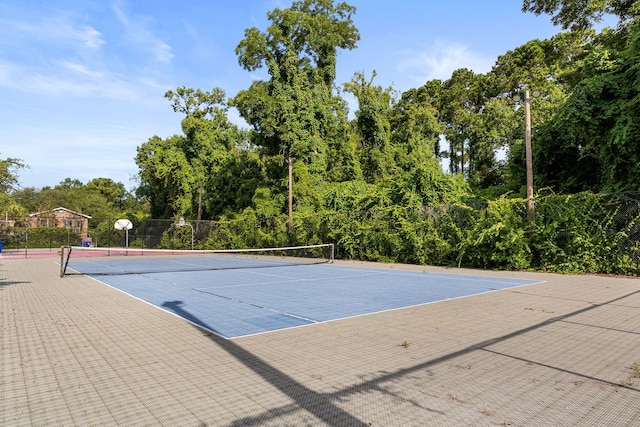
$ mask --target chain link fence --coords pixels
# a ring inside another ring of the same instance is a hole
[[[117,230],[115,224],[118,218],[90,218],[88,233],[81,233],[76,230],[59,227],[29,227],[28,220],[22,219],[8,219],[1,221],[0,238],[4,252],[44,249],[56,250],[62,246],[118,247],[180,249],[234,249],[284,246],[292,242],[292,235],[287,230],[286,219],[277,218],[250,221],[243,220],[233,221],[200,221],[188,220],[183,223],[169,219],[129,219],[132,226],[130,230]]]
[[[34,249],[56,251],[62,245],[83,246],[182,249],[235,249],[277,247],[325,243],[334,243],[337,258],[439,265],[455,265],[484,268],[544,270],[566,272],[578,271],[640,275],[640,193],[549,195],[536,198],[535,224],[528,223],[526,200],[512,199],[490,202],[410,208],[396,207],[380,207],[363,210],[294,213],[294,229],[289,229],[287,215],[268,218],[243,218],[231,221],[181,221],[166,219],[129,219],[133,225],[130,230],[116,230],[114,225],[118,218],[90,218],[88,233],[81,234],[61,227],[41,227],[29,228],[27,219],[6,219],[0,222],[0,241],[4,252],[27,252]]]

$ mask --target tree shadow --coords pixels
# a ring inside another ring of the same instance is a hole
[[[609,305],[638,293],[638,290],[603,303],[593,304],[585,308],[552,318],[517,331],[471,345],[454,352],[405,368],[392,372],[386,372],[369,379],[364,379],[348,387],[329,393],[317,392],[303,385],[256,355],[246,350],[234,342],[215,335],[210,336],[211,340],[292,400],[295,404],[285,405],[278,408],[270,408],[261,415],[242,418],[233,423],[232,426],[261,425],[268,421],[303,409],[329,425],[369,426],[369,424],[357,418],[334,403],[344,401],[353,396],[366,392],[377,392],[387,394],[430,412],[442,414],[442,412],[426,408],[414,401],[407,400],[392,391],[386,385],[394,381],[408,378],[412,375],[478,350],[489,351],[488,347],[595,309],[604,306]],[[162,305],[195,325],[215,333],[214,328],[182,308],[183,301],[170,301]],[[547,365],[548,368],[583,377],[586,375]],[[608,381],[589,376],[593,380],[608,383]],[[635,391],[640,390],[619,384],[614,384]]]
[[[302,408],[311,413],[329,425],[367,426],[369,425],[331,402],[330,398],[303,385],[254,354],[244,349],[234,342],[211,334],[210,339],[243,364],[259,375],[270,384],[292,399],[296,404],[278,411],[270,412],[269,417],[280,416],[288,412],[296,411]],[[182,301],[163,302],[163,307],[167,307],[176,314],[188,320],[195,325],[201,326],[215,333],[215,329],[181,307],[183,303]],[[259,425],[264,422],[264,417],[257,417],[237,421],[237,425]]]
[[[0,289],[7,286],[18,285],[23,284],[27,284],[32,282],[24,281],[16,281],[6,280],[0,279]]]

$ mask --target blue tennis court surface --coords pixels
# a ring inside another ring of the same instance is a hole
[[[203,271],[171,272],[102,276],[96,278],[102,282],[174,314],[225,338],[231,338],[390,310],[535,283],[536,281],[478,276],[347,267],[330,264],[309,265]],[[82,273],[82,262],[71,266]]]

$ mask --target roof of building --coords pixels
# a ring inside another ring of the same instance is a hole
[[[78,216],[81,216],[87,219],[91,219],[91,216],[76,212],[66,208],[62,207],[57,208],[45,211],[33,213],[29,215],[29,217],[40,216],[47,213],[54,212],[63,212]]]

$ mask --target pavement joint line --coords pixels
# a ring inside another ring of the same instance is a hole
[[[546,273],[481,271],[423,266],[392,266],[407,271],[531,279],[526,289],[496,291],[257,335],[226,339],[206,333],[202,326],[95,279],[79,276],[60,280],[57,261],[34,259],[0,259],[0,330],[5,338],[0,344],[0,377],[4,382],[0,425],[167,425],[186,424],[230,427],[243,425],[386,426],[510,425],[521,427],[552,425],[599,427],[606,425],[633,427],[640,425],[639,387],[631,367],[640,360],[640,317],[636,315],[640,300],[640,280],[586,275],[558,275]]]
[[[496,355],[509,358],[531,364],[544,367],[553,370],[579,377],[612,386],[624,388],[636,392],[640,392],[640,389],[621,383],[614,383],[608,380],[573,371],[528,359],[488,349],[484,347],[477,349],[483,351]]]

